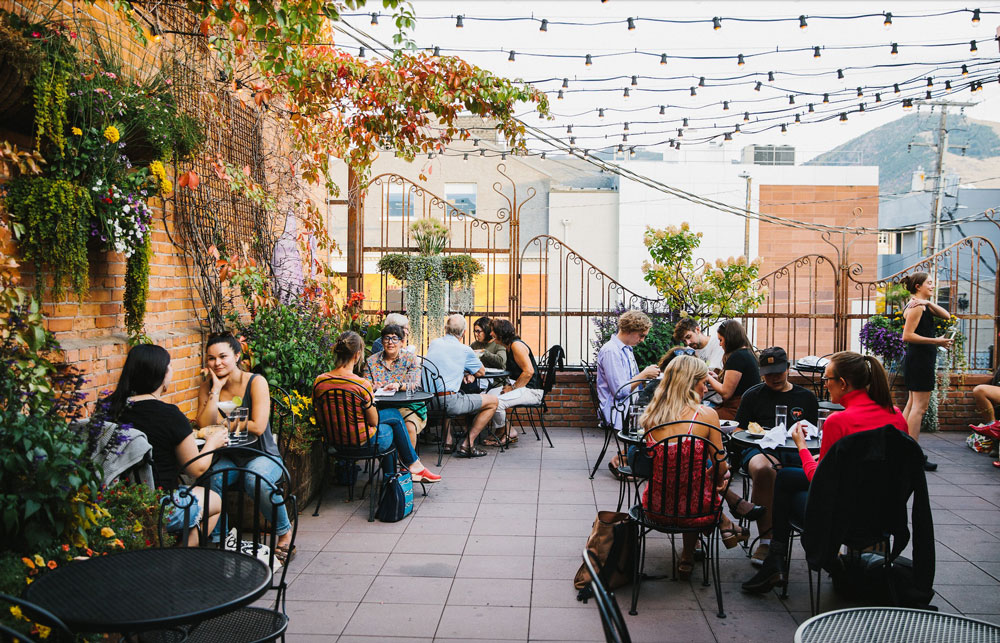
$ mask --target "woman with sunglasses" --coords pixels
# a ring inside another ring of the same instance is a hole
[[[803,468],[785,467],[777,473],[772,511],[773,534],[768,554],[757,574],[742,585],[743,591],[760,594],[785,583],[784,570],[792,516],[803,516],[810,483],[821,460],[837,440],[851,434],[891,424],[907,434],[907,423],[902,413],[893,405],[887,373],[877,358],[845,351],[834,354],[825,368],[823,380],[833,403],[844,405],[844,410],[831,414],[825,421],[818,461],[808,450],[803,433],[798,424],[794,426],[791,433],[803,464]]]
[[[375,387],[395,391],[405,391],[407,386],[407,374],[415,371],[419,372],[421,368],[415,355],[403,349],[405,341],[405,331],[397,325],[387,325],[382,329],[381,336],[382,350],[369,356],[366,363],[369,374]],[[398,411],[405,425],[412,447],[416,447],[417,436],[426,426],[427,412],[426,403],[418,402],[399,407]]]

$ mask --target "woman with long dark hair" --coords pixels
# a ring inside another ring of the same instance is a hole
[[[165,520],[165,531],[174,532],[189,529],[188,545],[197,545],[199,531],[193,528],[205,517],[209,530],[214,528],[221,509],[221,502],[218,494],[199,487],[179,489],[178,477],[181,472],[194,478],[203,475],[211,463],[209,458],[200,458],[191,462],[200,452],[195,442],[190,422],[177,406],[163,401],[162,397],[169,389],[173,374],[169,352],[160,346],[140,344],[130,349],[115,390],[105,401],[108,405],[108,420],[122,425],[128,424],[145,434],[152,448],[154,482],[156,486],[173,495],[172,510]],[[203,450],[213,450],[224,445],[227,439],[226,431],[217,431],[206,435]],[[208,507],[200,507],[202,499],[208,497]],[[185,469],[181,470],[182,463],[189,463]]]
[[[210,336],[206,345],[206,368],[203,372],[204,380],[199,388],[198,423],[202,427],[215,424],[220,420],[219,402],[235,402],[235,409],[248,408],[247,430],[251,441],[240,446],[258,450],[280,460],[280,455],[270,427],[270,399],[268,383],[263,376],[243,371],[239,364],[242,354],[242,348],[238,340],[228,332]],[[276,532],[275,556],[285,564],[294,554],[294,548],[289,550],[292,534],[292,527],[282,496],[261,492],[259,510],[266,516],[271,516],[276,507]],[[231,455],[222,454],[216,457],[213,470],[230,469],[226,483],[235,483],[239,474],[234,469],[237,465],[253,470],[274,485],[280,481],[283,471],[272,458],[261,456],[237,463]],[[221,474],[212,477],[211,488],[217,492],[221,490],[223,483]],[[247,492],[254,495],[254,482],[250,476],[243,476]],[[219,536],[213,533],[213,540]]]
[[[928,406],[931,394],[935,387],[937,347],[951,348],[952,338],[936,337],[935,317],[947,319],[951,316],[947,310],[932,302],[934,285],[927,272],[917,272],[905,277],[902,282],[911,296],[903,310],[904,324],[902,338],[907,345],[903,362],[905,383],[908,391],[908,398],[903,413],[907,422],[909,435],[918,441],[923,419]],[[937,470],[937,465],[927,460],[925,455],[924,469],[930,471]]]
[[[489,437],[483,443],[492,446],[504,445],[518,441],[517,429],[508,425],[506,421],[506,409],[522,405],[539,404],[543,397],[542,384],[535,358],[529,346],[517,335],[516,330],[510,321],[501,319],[493,321],[493,333],[496,340],[507,352],[506,369],[510,373],[508,381],[488,391],[487,395],[496,395],[500,401],[492,422],[493,433],[503,429],[504,435],[497,438]]]
[[[907,423],[902,414],[893,404],[886,370],[877,358],[846,351],[833,354],[822,375],[832,402],[845,406],[843,411],[832,413],[824,423],[819,459],[814,458],[808,449],[801,429],[797,423],[791,433],[803,464],[802,468],[784,467],[777,473],[772,512],[773,534],[768,554],[757,574],[742,585],[745,592],[762,593],[786,582],[784,575],[784,563],[789,540],[791,515],[803,517],[809,486],[820,461],[837,440],[851,434],[881,427],[890,424],[906,434]]]
[[[743,393],[761,382],[759,367],[751,349],[751,344],[741,323],[733,318],[722,322],[717,329],[718,338],[724,351],[723,362],[723,375],[721,381],[710,371],[707,385],[722,398],[723,402],[716,410],[720,419],[731,420],[735,419]]]
[[[506,369],[507,353],[505,347],[497,341],[493,333],[493,322],[487,317],[480,317],[474,322],[473,327],[474,340],[470,346],[475,352],[485,367],[502,369]]]

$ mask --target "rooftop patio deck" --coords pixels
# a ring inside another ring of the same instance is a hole
[[[446,459],[440,473],[445,479],[416,501],[415,513],[399,523],[366,522],[367,502],[344,503],[344,487],[329,488],[319,518],[303,511],[297,538],[298,553],[289,570],[290,642],[495,640],[500,641],[603,641],[596,604],[576,602],[572,581],[597,510],[615,508],[619,485],[604,468],[591,482],[587,471],[601,445],[602,436],[596,429],[549,429],[556,448],[543,447],[529,432],[509,451],[474,460]],[[964,444],[965,434],[941,433],[922,435],[923,445],[941,468],[928,476],[935,526],[937,561],[934,604],[940,608],[1000,624],[1000,475],[987,456],[972,452]],[[714,589],[702,586],[699,566],[690,582],[646,581],[640,594],[637,617],[626,615],[630,586],[616,590],[634,641],[790,641],[798,624],[809,616],[806,574],[801,547],[794,554],[788,600],[782,602],[775,592],[760,596],[743,595],[738,584],[754,572],[740,548],[724,551],[721,565],[726,619],[716,618]],[[650,542],[647,572],[669,572],[669,540],[658,535]],[[823,581],[823,610],[850,606],[834,594],[828,578]]]

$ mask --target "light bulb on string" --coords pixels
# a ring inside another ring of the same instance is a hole
[[[365,47],[361,46],[359,49],[358,58],[365,58]]]
[[[898,55],[898,44],[894,42],[894,43],[891,44],[891,49],[890,53],[893,57]]]
[[[807,22],[806,17],[805,15],[800,15],[799,18],[799,26],[800,30],[805,30],[808,26]]]
[[[689,125],[689,120],[687,117],[683,117],[682,120],[682,126],[683,128],[687,128]]]
[[[741,127],[739,123],[735,124],[734,133],[741,133]]]
[[[378,25],[378,13],[371,13],[371,19],[370,23],[373,27]]]
[[[508,61],[509,62],[515,62],[515,51],[511,50],[509,54]]]
[[[440,57],[440,47],[436,45],[433,49],[433,57],[438,58],[436,57]]]
[[[603,118],[605,117],[605,113],[604,108],[599,108],[598,111],[598,116],[599,118]]]
[[[813,56],[815,58],[820,58],[821,56],[821,51],[819,46],[815,46],[813,47],[814,51]]]
[[[839,119],[840,123],[846,123],[848,120],[847,113],[845,112],[841,112],[840,117]]]
[[[737,64],[739,67],[743,67],[745,65],[744,54],[740,53],[737,58]]]
[[[464,27],[463,19],[463,15],[458,15],[456,18],[456,28],[460,28],[459,29]]]
[[[925,100],[931,100],[932,98],[932,94],[931,90],[927,90],[925,96]]]
[[[541,22],[539,30],[541,32],[547,32],[548,24],[548,20],[546,19],[542,19]]]
[[[464,153],[463,156],[463,161],[468,161],[469,156],[468,153]]]
[[[572,136],[570,138],[570,145],[574,145],[576,141],[576,138]]]
[[[677,130],[677,136],[678,138],[683,137],[683,129],[679,128]]]
[[[624,153],[624,146],[621,144],[619,144],[617,148],[617,152],[620,153]]]
[[[865,110],[865,103],[859,103],[859,112],[864,112]]]
[[[625,122],[623,128],[624,131],[627,132],[629,131],[629,123],[627,122]]]
[[[568,124],[566,133],[568,134],[572,134],[573,132],[573,126]]]
[[[665,115],[665,106],[661,105],[660,107],[659,114],[660,115]]]
[[[962,64],[961,67],[961,74],[963,77],[968,75],[969,73],[968,69],[966,64]]]
[[[978,9],[973,10],[973,15],[971,19],[972,25],[975,27],[979,25],[980,21],[980,9],[976,8]]]
[[[697,95],[696,89],[693,85],[690,89],[690,96],[694,97],[695,96]]]
[[[716,31],[720,30],[722,26],[720,17],[714,17],[713,20],[713,30],[717,30]]]
[[[889,29],[892,24],[892,13],[887,11],[884,15],[884,20],[883,25],[885,29]]]
[[[809,103],[808,106],[808,112],[810,113],[814,113],[814,105],[813,103]]]
[[[729,101],[723,101],[723,111],[728,111],[729,109]]]
[[[585,59],[585,66],[592,66],[592,58],[591,54],[586,54]]]
[[[881,98],[880,93],[875,93],[875,102],[878,103],[882,102]]]
[[[474,144],[473,142],[474,147],[478,147],[479,145],[479,140],[478,138],[474,138]]]
[[[628,87],[626,87],[625,89],[624,87],[623,97],[625,98],[629,98],[630,96],[630,91]]]
[[[704,76],[703,76],[699,78],[699,81],[698,86],[701,87],[705,87],[706,85],[706,80]]]
[[[862,87],[858,87],[857,90],[857,97],[863,97],[863,92]]]
[[[744,113],[743,122],[749,122],[750,120],[749,112],[748,111]]]
[[[893,89],[895,94],[899,94],[901,90],[897,82],[893,84]]]
[[[634,86],[638,86],[637,76],[632,74],[631,79],[631,86],[636,87]]]
[[[666,65],[667,63],[667,56],[664,52],[662,55],[661,53],[660,64],[662,65]]]
[[[724,140],[726,141],[730,141],[732,140],[732,136],[729,132],[725,132],[724,135]]]
[[[563,90],[560,89],[558,92],[557,96],[557,100],[561,100],[564,99],[564,94]]]
[[[545,160],[546,158],[546,152],[542,152],[541,155],[541,160]]]
[[[627,134],[623,134],[622,136],[622,140],[623,142],[627,142],[628,140],[628,136]]]
[[[635,156],[636,152],[635,153],[635,148],[633,145],[631,148],[630,146],[629,154],[630,158]]]
[[[794,95],[789,95],[789,103],[790,105],[794,105],[795,104]]]
[[[945,89],[948,93],[949,92],[952,90],[951,82],[950,80],[946,80],[945,85]]]
[[[800,113],[796,113],[794,118],[794,122],[797,124],[801,123]]]
[[[775,80],[775,76],[773,71],[769,71],[768,74],[768,82],[774,82]]]
[[[974,39],[970,41],[970,53],[974,54],[978,54],[978,49],[976,41]]]
[[[627,19],[627,29],[630,31],[634,31],[636,27],[635,26],[634,18],[630,17],[628,18]]]
[[[787,134],[787,128],[786,124],[782,123],[780,127],[780,133],[784,135],[785,134]]]
[[[837,78],[840,79],[844,79],[844,74],[842,69],[838,69],[837,72]]]
[[[754,88],[755,91],[761,91],[762,85],[763,84],[759,81],[758,80]]]
[[[569,83],[568,78],[564,78],[562,84],[562,88],[565,88],[563,89],[569,88]]]
[[[481,157],[485,157],[486,153],[486,150],[484,149],[480,151],[480,155]]]
[[[933,81],[932,77],[927,77],[926,82],[927,80],[926,85],[928,88],[933,87]]]
[[[828,93],[824,93],[823,96],[823,103],[829,103],[829,95]]]
[[[912,109],[913,105],[912,103],[912,99],[903,99],[902,104],[902,108],[905,110]]]

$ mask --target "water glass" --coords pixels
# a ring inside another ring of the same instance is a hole
[[[776,405],[775,410],[775,422],[774,420],[775,427],[780,426],[784,426],[787,430],[787,419],[788,407],[785,405]]]
[[[406,398],[412,399],[415,390],[419,387],[420,379],[420,370],[412,370],[407,372],[406,377]]]
[[[818,438],[821,442],[822,438],[822,433],[825,421],[832,411],[828,409],[823,408],[818,410],[818,421],[817,425],[818,431]]]
[[[645,411],[645,407],[637,406],[631,406],[629,412],[628,430],[635,435],[638,431],[640,426],[640,418]]]
[[[229,415],[229,429],[234,440],[238,442],[245,441],[248,437],[248,427],[249,409],[245,407],[240,407],[233,410]]]

